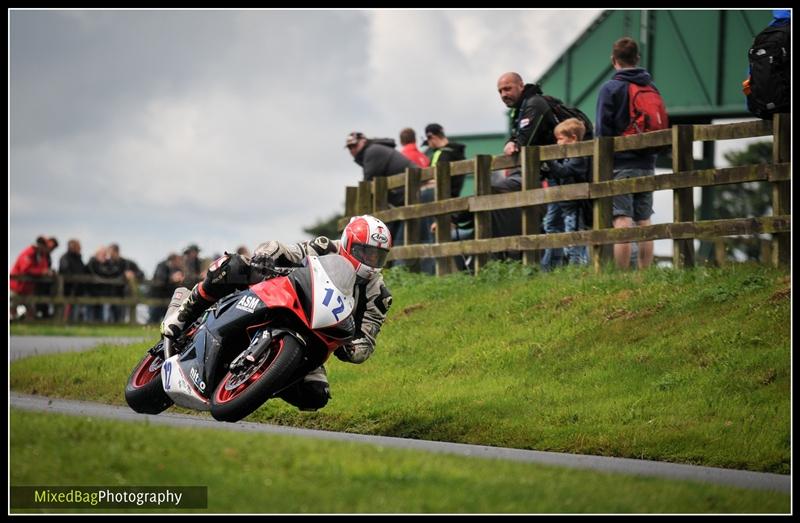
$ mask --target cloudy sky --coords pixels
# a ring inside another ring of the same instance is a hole
[[[9,13],[9,268],[20,251],[40,234],[55,235],[62,243],[53,255],[56,261],[65,250],[68,237],[81,239],[85,262],[100,245],[119,242],[123,256],[136,260],[148,276],[167,253],[197,242],[205,256],[270,239],[292,242],[307,238],[302,229],[344,208],[344,187],[361,180],[361,171],[344,148],[345,135],[352,130],[396,138],[400,129],[409,125],[420,131],[431,121],[442,123],[449,134],[503,132],[505,109],[495,91],[498,75],[516,69],[528,80],[536,80],[602,11],[598,10],[475,11],[138,11],[16,10]]]

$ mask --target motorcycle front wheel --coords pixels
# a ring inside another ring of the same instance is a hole
[[[303,345],[291,335],[285,335],[274,340],[270,347],[259,360],[244,368],[226,374],[211,397],[210,412],[215,419],[222,421],[235,422],[251,414],[276,392],[286,384],[303,362]]]
[[[125,390],[125,398],[129,406],[136,412],[147,414],[159,414],[174,403],[165,392],[162,385],[161,370],[164,361],[161,353],[154,354],[147,352],[140,362],[134,368],[128,380]]]

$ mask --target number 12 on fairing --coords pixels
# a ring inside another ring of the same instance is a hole
[[[166,390],[170,388],[170,379],[172,363],[171,361],[168,361],[164,363],[164,369],[166,376],[166,381],[164,385],[164,389]]]
[[[345,306],[341,296],[339,295],[336,296],[339,307],[330,310],[338,322],[339,319],[339,315],[345,310]],[[330,303],[334,293],[334,289],[330,288],[326,288],[325,291],[326,293],[322,303],[324,306],[328,307]]]

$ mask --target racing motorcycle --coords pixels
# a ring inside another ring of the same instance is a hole
[[[177,338],[162,337],[133,369],[125,389],[126,402],[137,413],[158,414],[173,404],[197,410],[210,411],[214,418],[221,421],[235,422],[249,415],[267,401],[296,383],[327,360],[332,352],[355,335],[353,291],[356,277],[353,267],[344,257],[333,254],[320,257],[308,256],[303,266],[296,268],[271,268],[265,280],[224,297],[213,305]],[[169,312],[179,304],[188,289],[176,289]]]

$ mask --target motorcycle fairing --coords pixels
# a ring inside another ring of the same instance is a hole
[[[199,410],[210,410],[210,405],[208,400],[200,389],[201,385],[205,390],[209,387],[195,374],[191,371],[196,371],[196,367],[188,364],[189,372],[193,379],[185,373],[180,361],[181,354],[175,354],[166,360],[163,364],[161,369],[162,383],[166,394],[172,399],[175,404],[186,407]],[[196,380],[200,385],[194,384]]]
[[[319,329],[336,325],[351,316],[354,307],[353,288],[355,277],[350,278],[348,272],[355,274],[348,262],[339,257],[329,257],[323,262],[323,258],[309,256],[308,261],[312,274],[312,290],[311,329]],[[346,267],[337,263],[340,259]]]

